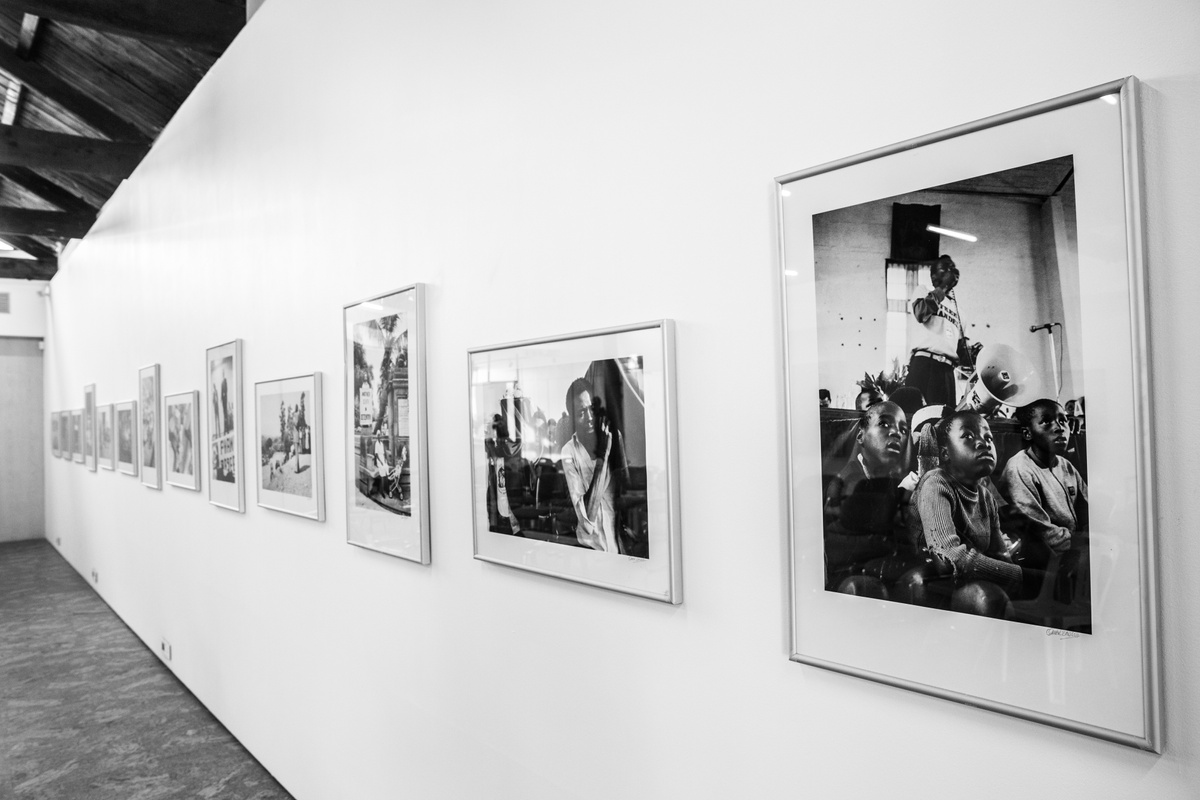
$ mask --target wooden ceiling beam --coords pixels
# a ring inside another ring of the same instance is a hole
[[[245,24],[245,10],[235,5],[214,0],[4,0],[3,4],[48,19],[135,38],[215,53],[222,53]]]
[[[127,177],[144,157],[150,146],[144,142],[114,142],[10,126],[0,126],[0,164],[27,167],[34,169],[50,169]]]
[[[40,259],[36,260],[5,258],[0,258],[0,278],[36,280],[50,280],[57,271],[57,259]]]
[[[82,238],[95,222],[95,215],[70,212],[37,210],[25,208],[9,207],[0,207],[0,237],[7,235],[18,235],[54,238]]]
[[[98,211],[91,203],[79,197],[67,189],[52,181],[25,167],[0,165],[0,176],[15,183],[64,211],[79,213],[88,213],[95,215]]]
[[[57,263],[58,254],[56,250],[39,242],[31,237],[27,237],[16,235],[9,235],[1,237],[4,241],[31,256],[43,261],[50,261]]]
[[[114,139],[133,141],[145,140],[145,135],[142,131],[108,108],[38,64],[24,59],[14,50],[0,46],[0,68],[25,85],[44,95],[104,134]]]

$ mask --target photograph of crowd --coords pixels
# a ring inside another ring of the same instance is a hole
[[[487,467],[486,508],[488,531],[646,559],[650,557],[647,515],[646,470],[646,415],[642,357],[634,355],[588,362],[520,366],[505,376],[478,374],[472,385],[472,425],[477,455]]]
[[[354,323],[352,327],[353,383],[354,493],[354,503],[356,507],[380,510],[407,517],[412,513],[410,446],[409,313],[399,312]]]
[[[813,215],[820,392],[816,398],[820,417],[825,590],[1087,633],[1091,633],[1086,430],[1073,157],[1067,156]]]

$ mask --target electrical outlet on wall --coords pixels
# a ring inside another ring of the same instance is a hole
[[[98,571],[94,569],[90,572],[94,583],[98,584],[99,580]]]
[[[62,541],[61,537],[56,537],[56,546],[61,547],[62,543]]]
[[[163,660],[168,662],[172,660],[172,645],[164,638],[160,640],[160,648],[159,655]]]

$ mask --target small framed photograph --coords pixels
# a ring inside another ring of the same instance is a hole
[[[96,417],[95,384],[90,384],[84,387],[84,393],[85,405],[83,411],[83,448],[85,464],[90,471],[96,471],[97,467],[96,448]]]
[[[199,429],[199,391],[192,391],[165,396],[166,422],[167,427],[165,459],[166,482],[171,485],[195,491],[200,490],[200,480],[197,451],[195,447]]]
[[[140,416],[138,430],[138,451],[140,478],[143,485],[156,489],[162,489],[161,440],[161,426],[160,413],[161,405],[160,364],[154,364],[141,369],[138,376]]]
[[[682,603],[679,507],[676,460],[673,321],[662,321],[469,350],[469,387],[475,558],[674,604]]]
[[[68,412],[70,415],[70,449],[72,460],[77,463],[84,463],[83,442],[83,410],[79,409]]]
[[[325,517],[323,475],[321,373],[255,383],[255,405],[257,429],[256,449],[259,455],[258,505],[323,522]]]
[[[792,597],[792,659],[1148,750],[1161,750],[1151,467],[1136,90],[1132,77],[778,178],[786,352]]]
[[[116,467],[119,472],[134,476],[138,475],[137,429],[138,431],[137,401],[128,401],[114,405],[114,434]]]
[[[245,480],[243,448],[242,387],[242,339],[236,340],[206,350],[207,396],[205,406],[209,417],[208,434],[210,440],[208,493],[209,503],[239,512],[245,512]]]
[[[60,457],[61,453],[60,436],[59,412],[51,412],[50,419],[51,449],[53,457]]]
[[[114,424],[114,407],[111,403],[97,407],[97,446],[99,467],[112,471],[115,467]]]
[[[430,564],[430,528],[428,506],[428,464],[426,437],[423,286],[418,284],[344,306],[343,315],[344,331],[347,530],[347,543],[424,564]]]
[[[59,446],[60,450],[59,454],[61,458],[71,459],[70,411],[61,411],[57,413],[58,434]]]

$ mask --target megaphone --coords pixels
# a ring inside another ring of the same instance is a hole
[[[1041,381],[1033,362],[1022,353],[1005,344],[988,344],[979,354],[976,371],[967,387],[965,395],[955,410],[971,410],[984,415],[992,413],[1002,404],[1019,407],[1028,404],[1042,395]]]

